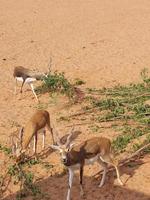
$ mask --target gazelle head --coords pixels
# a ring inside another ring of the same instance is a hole
[[[73,134],[74,127],[73,127],[70,132],[68,136],[65,144],[62,144],[59,138],[58,139],[58,134],[57,137],[57,145],[51,145],[51,148],[56,150],[59,151],[62,163],[65,164],[69,163],[68,162],[68,158],[69,160],[68,154],[71,150],[74,144],[75,143],[71,143],[72,134]]]

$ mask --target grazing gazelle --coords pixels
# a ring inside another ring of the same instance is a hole
[[[13,75],[15,79],[15,89],[14,93],[16,94],[17,86],[17,81],[18,81],[22,82],[21,89],[20,88],[20,93],[22,93],[22,89],[24,84],[27,83],[29,84],[34,95],[37,101],[38,101],[38,98],[36,94],[34,89],[33,82],[40,80],[44,80],[42,79],[47,75],[43,73],[39,73],[28,69],[21,66],[17,66],[19,67],[16,67],[15,66]]]
[[[103,168],[104,169],[101,181],[99,185],[100,188],[103,184],[104,184],[107,170],[107,164],[110,164],[114,166],[116,170],[118,182],[122,185],[123,185],[122,181],[121,181],[117,165],[117,161],[114,160],[111,149],[111,143],[109,139],[108,138],[100,137],[94,137],[85,141],[78,145],[74,146],[73,142],[71,145],[72,130],[70,134],[71,135],[69,135],[65,144],[61,144],[60,140],[58,140],[57,145],[51,145],[51,149],[52,148],[59,151],[60,153],[62,163],[68,168],[69,172],[69,186],[67,196],[67,200],[71,200],[71,189],[73,180],[74,170],[76,169],[80,169],[80,194],[82,195],[84,194],[82,185],[83,175],[84,165],[87,164],[91,164],[97,161]]]
[[[54,145],[54,138],[52,129],[50,123],[50,117],[49,113],[45,110],[38,110],[40,111],[36,111],[31,118],[27,123],[25,127],[26,128],[21,128],[20,133],[20,146],[18,147],[12,148],[17,150],[15,152],[16,159],[17,161],[21,159],[21,155],[25,153],[33,137],[34,139],[34,148],[33,146],[34,153],[36,156],[37,144],[37,136],[39,132],[42,132],[43,134],[43,144],[42,146],[44,150],[45,144],[45,138],[46,128],[49,130],[52,136],[52,140]]]
[[[38,98],[36,94],[34,89],[33,82],[40,80],[43,80],[44,77],[48,75],[48,73],[41,73],[25,68],[21,66],[17,66],[19,67],[15,67],[14,70],[13,75],[15,79],[15,89],[14,93],[16,94],[17,86],[17,81],[23,82],[22,83],[20,91],[22,94],[22,89],[24,84],[27,83],[25,84],[29,84],[29,86],[30,86],[33,93],[37,101],[38,101]]]

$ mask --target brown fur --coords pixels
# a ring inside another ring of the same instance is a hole
[[[114,166],[116,170],[118,182],[122,185],[123,185],[122,181],[121,181],[117,163],[114,159],[112,155],[111,143],[109,139],[108,138],[100,137],[94,137],[83,142],[82,143],[71,148],[72,144],[71,143],[71,139],[72,133],[67,137],[67,141],[63,146],[60,141],[59,139],[58,144],[59,145],[51,145],[52,148],[57,150],[60,152],[62,161],[64,165],[68,168],[69,172],[69,180],[67,196],[67,200],[71,200],[71,190],[73,179],[74,170],[79,168],[80,172],[80,192],[82,196],[84,194],[83,187],[83,179],[84,165],[87,164],[91,164],[97,161],[103,168],[104,169],[101,181],[99,185],[100,188],[103,184],[104,184],[106,175],[107,167],[108,163]]]
[[[111,143],[109,139],[108,138],[100,137],[96,137],[89,139],[82,143],[72,148],[68,153],[69,160],[67,164],[66,164],[67,166],[72,165],[79,163],[84,163],[85,161],[85,159],[89,159],[96,156],[98,154],[102,155],[102,156],[106,154],[110,154],[111,148]]]
[[[22,91],[23,87],[26,82],[26,79],[30,78],[30,80],[31,81],[27,82],[30,86],[35,97],[37,101],[39,101],[34,89],[33,83],[34,81],[43,80],[43,79],[46,75],[46,73],[44,74],[45,73],[40,73],[36,71],[25,68],[21,66],[17,66],[19,67],[15,67],[14,70],[13,75],[15,79],[15,87],[14,94],[16,94],[17,87],[17,83],[18,79],[16,78],[21,78],[23,79],[22,82],[20,90],[20,93],[22,93]],[[32,78],[33,80],[33,81],[31,80]]]
[[[33,77],[37,79],[38,80],[42,79],[44,76],[43,74],[32,70],[26,68],[21,66],[18,66],[14,68],[14,70],[13,74],[14,78],[17,77],[22,77],[25,82],[25,80],[26,78]]]
[[[43,128],[47,125],[49,128],[50,129],[51,129],[50,122],[50,118],[49,113],[45,110],[39,110],[38,112],[37,110],[28,122],[25,127],[24,134],[23,133],[22,149],[26,149],[31,141],[33,137],[36,133],[39,130]]]
[[[52,129],[50,123],[50,116],[48,112],[49,111],[43,110],[38,110],[40,111],[36,111],[27,123],[24,129],[22,136],[22,142],[20,150],[18,149],[19,152],[16,153],[16,159],[18,162],[21,158],[22,153],[24,153],[27,149],[34,135],[36,138],[36,145],[37,143],[37,134],[39,130],[45,128],[46,126],[51,133],[53,142],[54,145],[54,139]],[[35,149],[36,151],[36,147],[35,145]],[[35,153],[36,155],[36,152]]]

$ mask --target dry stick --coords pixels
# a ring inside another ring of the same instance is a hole
[[[150,147],[150,143],[149,143],[145,145],[138,150],[130,156],[120,161],[119,167],[122,166],[127,163],[131,161],[130,160],[136,156],[145,149],[149,147]],[[103,170],[100,170],[100,171],[93,175],[93,177],[97,176],[98,174],[102,174],[103,172]],[[115,169],[113,167],[109,167],[108,170],[108,172],[112,171]]]
[[[50,57],[48,65],[49,75],[51,71],[52,61],[52,57]]]
[[[93,122],[86,122],[82,123],[78,123],[74,124],[76,126],[80,126],[89,124],[93,124]],[[66,125],[68,126],[64,126],[67,127],[72,127],[74,125]]]
[[[95,96],[96,95],[107,95],[111,96],[115,94],[119,94],[119,92],[115,91],[113,92],[101,92],[97,93],[93,92]],[[150,93],[142,93],[144,94],[140,94],[135,97],[138,98],[144,96],[150,96]],[[135,95],[136,95],[136,94],[135,93]]]
[[[145,115],[146,116],[150,115],[150,113],[141,113],[137,115],[141,116],[139,115]]]
[[[93,112],[93,110],[89,110],[91,111],[84,111],[73,114],[72,114],[67,117],[74,117],[82,115]]]
[[[22,168],[18,165],[17,164],[18,171],[19,171],[21,175],[21,179],[20,182],[21,180],[20,188],[20,192],[21,194],[21,190],[23,189],[24,182],[23,178],[25,178],[24,172],[23,172]]]
[[[125,115],[121,115],[119,116],[108,119],[102,119],[98,121],[101,122],[106,122],[117,121],[122,119],[127,120],[124,118],[123,117],[127,116]]]
[[[10,182],[11,182],[12,178],[12,177],[9,173],[9,169],[7,169],[4,176],[3,177],[0,184],[0,198],[2,194],[3,195],[6,190],[7,190]],[[23,176],[25,179],[25,176],[23,171],[21,167],[16,163],[16,167],[18,168],[18,172],[22,173],[21,174],[21,179],[20,192],[23,187],[23,178],[22,180]],[[5,186],[5,187],[3,190],[2,187]],[[5,182],[7,180],[7,185]],[[8,180],[6,179],[8,178]]]
[[[118,117],[117,119],[117,117],[110,119],[106,121],[107,120],[102,120],[100,121],[101,123],[114,121],[114,122],[118,120],[122,119],[126,120],[123,118],[120,117],[122,116]],[[74,125],[78,126],[90,124],[93,124],[94,122],[93,121],[89,121],[89,122],[78,123]],[[87,113],[81,112],[81,113],[77,113],[69,116],[69,117],[74,116],[85,114]],[[112,128],[112,125],[108,126],[101,126],[98,128]],[[138,124],[133,122],[132,120],[130,124],[130,122],[127,123],[130,125],[138,125]],[[142,126],[141,124],[137,127],[146,127],[144,125]],[[67,127],[72,127],[72,125],[66,125],[68,126],[64,126]],[[121,123],[121,124],[122,125],[124,122]],[[120,120],[118,123],[121,122]],[[98,124],[98,123],[94,123],[96,124]]]
[[[92,113],[93,111],[97,111],[101,109],[99,107],[93,108],[92,106],[89,110],[83,111],[66,116],[69,118],[70,117],[74,117],[86,114]]]
[[[74,114],[69,115],[68,118],[72,117],[76,117],[82,115],[92,113],[94,111],[96,111],[100,109],[101,108],[91,108],[90,110],[86,111],[79,112]],[[119,115],[121,116],[110,118],[112,119],[107,119],[108,122],[109,121],[116,121],[121,119],[125,119],[123,117],[127,116],[125,115]],[[103,119],[101,120],[99,121],[101,122],[106,122],[106,121],[107,120]]]
[[[144,96],[150,96],[150,93],[144,93],[146,94],[142,94],[135,97],[138,98]]]
[[[91,121],[89,122],[78,123],[74,124],[76,126],[81,126],[84,125],[82,126],[90,124],[94,125],[92,124],[97,125],[97,124],[98,123],[95,123]],[[107,128],[105,129],[109,128],[112,128],[112,125],[108,126],[100,126],[98,125],[99,127],[99,129],[102,129]],[[72,127],[73,125],[66,125],[68,126],[64,126],[67,127]]]
[[[3,194],[7,189],[10,182],[12,178],[11,179],[11,174],[10,176],[8,172],[10,171],[7,170],[3,178],[2,179],[0,186],[0,195],[4,195]],[[7,184],[6,186],[5,183],[6,178],[7,179],[7,175],[9,179],[8,178]],[[5,188],[3,189],[1,188],[5,185]]]

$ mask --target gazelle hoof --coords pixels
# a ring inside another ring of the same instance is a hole
[[[119,181],[120,185],[123,186],[125,184],[121,181]]]
[[[101,183],[97,186],[100,188],[105,184],[103,183]]]
[[[81,198],[85,198],[86,196],[84,192],[80,192],[80,196]]]

